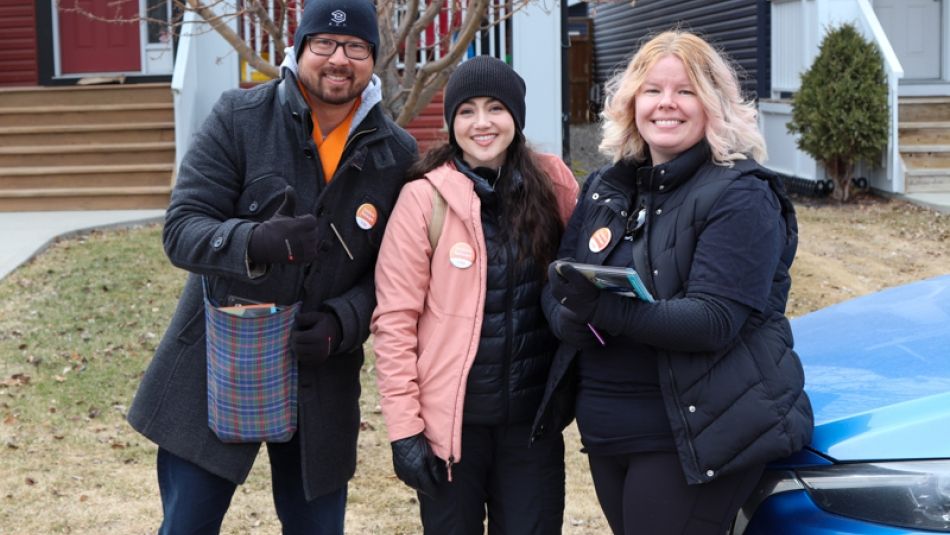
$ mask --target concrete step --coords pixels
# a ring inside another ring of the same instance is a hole
[[[146,187],[77,188],[47,189],[29,189],[6,191],[0,190],[0,211],[6,212],[17,211],[103,210],[134,209],[162,209],[167,208],[171,187],[150,186]]]
[[[945,168],[909,169],[905,174],[905,192],[910,193],[933,192],[950,192],[950,167]]]
[[[0,168],[0,191],[21,190],[70,189],[124,187],[170,187],[173,168],[171,163],[151,164],[100,165]]]
[[[175,120],[173,105],[170,101],[153,103],[72,105],[58,106],[28,106],[15,109],[0,107],[0,128],[13,127],[55,125],[112,124],[150,122],[167,122]]]
[[[149,123],[127,124],[52,125],[44,126],[19,126],[0,129],[0,147],[14,146],[63,145],[83,145],[87,144],[174,141],[174,122],[150,122]]]
[[[155,83],[150,84],[101,85],[89,86],[31,87],[0,88],[0,109],[14,109],[25,107],[75,105],[105,105],[147,103],[165,103],[173,101],[169,83]]]
[[[120,143],[104,145],[60,145],[0,147],[0,168],[11,167],[39,167],[55,165],[62,166],[80,166],[85,165],[167,163],[174,162],[175,146],[173,141],[163,141],[161,142],[131,143]]]
[[[899,99],[899,120],[903,122],[907,121],[911,122],[920,121],[950,121],[950,97],[911,97]]]

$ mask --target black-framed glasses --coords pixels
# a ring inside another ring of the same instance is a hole
[[[371,54],[372,50],[372,46],[366,43],[355,41],[340,41],[319,37],[308,37],[308,45],[311,52],[320,56],[332,56],[339,46],[343,48],[344,54],[347,58],[355,60],[366,60]]]

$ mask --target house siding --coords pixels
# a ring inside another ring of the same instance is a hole
[[[612,75],[622,68],[643,42],[656,33],[676,27],[699,34],[725,52],[734,62],[738,68],[744,91],[750,98],[769,94],[769,5],[767,0],[724,0],[713,2],[705,0],[638,0],[632,8],[629,2],[592,5],[594,24],[595,56],[595,82],[601,86]]]
[[[37,85],[38,79],[36,36],[36,19],[34,3],[21,0],[0,0],[0,87],[7,86],[18,86]]]

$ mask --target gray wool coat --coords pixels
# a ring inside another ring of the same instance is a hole
[[[359,373],[371,315],[375,305],[374,266],[386,223],[409,166],[417,154],[415,141],[380,111],[378,79],[365,91],[338,168],[330,184],[324,182],[317,149],[311,138],[311,112],[299,91],[293,71],[284,71],[284,77],[249,90],[232,90],[222,95],[183,160],[167,213],[162,239],[170,262],[190,273],[173,319],[143,377],[128,414],[128,421],[138,431],[167,451],[237,484],[244,482],[261,444],[225,444],[207,428],[205,336],[201,276],[206,276],[212,297],[222,304],[238,298],[287,304],[302,300],[302,310],[332,310],[340,320],[343,334],[339,350],[320,366],[299,368],[298,424],[305,491],[309,500],[342,487],[354,474],[359,423]],[[318,259],[309,266],[271,264],[261,275],[246,265],[247,245],[254,225],[274,215],[289,185],[297,194],[297,214],[311,213],[317,218],[320,234]],[[359,206],[372,205],[379,217],[371,229],[362,228],[355,217]],[[330,229],[331,222],[340,234],[340,239]]]

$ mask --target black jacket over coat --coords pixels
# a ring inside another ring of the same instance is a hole
[[[577,207],[564,235],[559,257],[573,256],[580,262],[601,264],[624,235],[628,215],[646,206],[646,225],[637,240],[647,240],[634,256],[635,267],[656,299],[663,300],[685,297],[693,254],[711,208],[733,180],[766,180],[780,202],[786,230],[785,246],[775,271],[768,301],[764,311],[753,311],[732,342],[720,350],[703,353],[676,352],[657,348],[658,379],[679,458],[689,484],[703,483],[727,473],[780,458],[799,450],[810,441],[813,425],[811,406],[805,393],[803,368],[795,352],[789,323],[784,314],[790,283],[789,271],[797,246],[797,224],[793,207],[778,176],[752,161],[737,161],[733,167],[714,165],[705,141],[663,165],[642,168],[622,162],[595,172],[586,181]],[[576,383],[575,349],[562,343],[555,357],[542,404],[535,421],[533,435],[562,429],[573,419]],[[611,230],[612,239],[602,251],[592,252],[587,244],[592,234],[604,226]],[[547,288],[542,297],[545,314],[553,320],[559,306]]]
[[[320,366],[299,369],[298,421],[306,496],[311,499],[341,487],[354,475],[359,421],[359,372],[375,297],[373,270],[386,223],[417,147],[413,139],[383,114],[377,103],[351,132],[333,180],[326,185],[312,133],[311,113],[291,71],[285,71],[284,78],[250,89],[224,92],[183,160],[167,213],[163,236],[166,253],[174,265],[191,272],[173,318],[143,378],[127,418],[134,428],[164,449],[234,483],[243,483],[257,455],[259,444],[224,444],[209,430],[207,421],[205,336],[201,276],[207,277],[213,299],[224,304],[233,297],[284,304],[302,301],[302,310],[330,309],[341,320],[342,336],[338,351]],[[311,213],[317,218],[320,238],[318,259],[308,266],[273,264],[262,275],[251,277],[246,262],[247,245],[254,224],[272,217],[282,202],[287,185],[297,192],[296,214]],[[367,202],[379,213],[377,223],[368,231],[357,226],[356,209]],[[332,222],[348,247],[351,258],[331,229]]]

